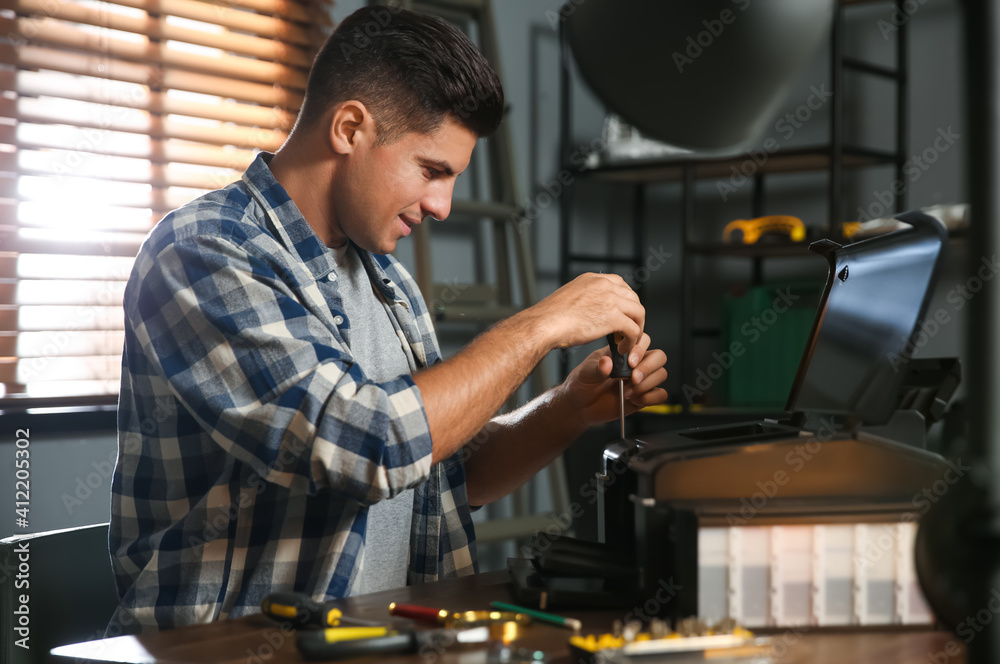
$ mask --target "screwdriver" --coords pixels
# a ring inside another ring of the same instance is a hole
[[[298,627],[336,627],[343,624],[366,626],[378,626],[383,624],[344,616],[339,608],[317,602],[304,593],[290,592],[278,592],[266,596],[262,602],[261,607],[264,614],[277,621],[287,621]]]
[[[334,628],[316,631],[298,632],[296,640],[296,646],[303,659],[309,661],[326,661],[395,653],[429,653],[432,657],[435,652],[440,653],[452,646],[462,644],[487,644],[490,640],[491,636],[489,627],[483,626],[477,628],[454,630],[449,629],[388,631],[385,635],[362,638],[342,638],[338,631],[345,628]]]
[[[632,375],[632,370],[628,364],[627,358],[619,352],[618,345],[624,338],[620,331],[607,335],[607,339],[609,344],[613,365],[610,377],[619,381],[620,410],[620,433],[621,439],[625,440],[625,414],[624,395],[625,381],[631,379]]]
[[[506,623],[531,624],[530,617],[521,612],[490,610],[478,610],[459,612],[451,612],[447,610],[417,605],[394,603],[389,603],[389,611],[390,615],[434,624],[453,629],[462,629],[476,626]]]

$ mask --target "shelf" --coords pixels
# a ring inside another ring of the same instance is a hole
[[[517,206],[489,201],[469,200],[456,199],[452,201],[450,218],[471,219],[479,219],[486,218],[503,220],[517,217],[520,211]]]
[[[749,245],[735,244],[730,244],[719,242],[710,242],[706,243],[692,243],[686,246],[686,250],[693,254],[719,256],[741,257],[748,258],[767,257],[780,258],[784,257],[791,258],[799,258],[814,255],[808,249],[809,243],[805,242],[798,243],[786,242],[770,242]]]
[[[726,178],[733,175],[732,167],[742,176],[739,169],[746,163],[754,166],[750,177],[757,173],[768,174],[819,171],[826,171],[830,165],[830,150],[828,146],[812,146],[774,151],[758,166],[749,153],[717,158],[696,158],[688,156],[675,158],[601,165],[595,168],[582,170],[579,175],[611,181],[646,182],[678,181],[682,179],[686,168],[694,168],[696,179]],[[842,163],[844,168],[853,169],[882,165],[896,164],[897,155],[891,152],[844,146]]]
[[[823,238],[816,237],[804,242],[776,241],[747,245],[718,242],[703,242],[689,243],[684,250],[692,254],[701,255],[748,258],[798,258],[817,255],[807,249],[810,244]],[[962,244],[967,237],[967,230],[963,228],[949,230],[949,244],[956,245]],[[848,244],[879,235],[858,236],[854,240],[842,238],[829,238],[840,244]]]

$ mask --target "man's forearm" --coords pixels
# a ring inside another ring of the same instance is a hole
[[[421,393],[433,443],[432,462],[438,462],[449,457],[480,431],[493,415],[549,351],[556,347],[570,347],[587,343],[616,331],[624,334],[628,345],[633,346],[641,340],[645,313],[634,291],[617,275],[591,274],[579,276],[536,304],[501,322],[478,337],[458,354],[446,361],[415,374],[413,378]]]
[[[475,438],[466,445],[469,453],[465,466],[467,478],[467,491],[470,505],[484,505],[499,499],[515,490],[556,457],[587,429],[569,403],[558,385],[516,411],[492,419]]]
[[[486,423],[525,379],[550,349],[550,345],[528,310],[501,322],[477,338],[452,358],[415,374],[413,378],[421,393],[433,443],[432,462],[437,463],[452,455],[481,430]]]

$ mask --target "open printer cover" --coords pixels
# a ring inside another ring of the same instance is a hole
[[[959,381],[958,360],[912,360],[913,335],[926,312],[943,259],[947,233],[940,221],[917,211],[897,216],[911,227],[844,246],[823,239],[809,246],[829,261],[828,280],[789,396],[784,417],[662,433],[611,442],[605,449],[598,479],[598,543],[565,537],[549,538],[530,564],[511,565],[519,600],[580,605],[624,605],[655,593],[663,579],[674,579],[680,591],[660,608],[662,617],[679,618],[697,614],[697,526],[737,526],[788,523],[891,521],[915,516],[915,495],[941,478],[949,468],[942,456],[924,449],[924,434],[930,420],[939,419]]]

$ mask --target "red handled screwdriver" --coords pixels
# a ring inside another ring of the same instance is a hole
[[[620,410],[620,433],[621,439],[625,440],[625,418],[624,393],[625,381],[631,379],[632,375],[632,370],[628,363],[627,358],[619,352],[618,345],[624,337],[619,331],[608,335],[607,337],[613,362],[613,367],[610,374],[610,378],[619,380]]]

